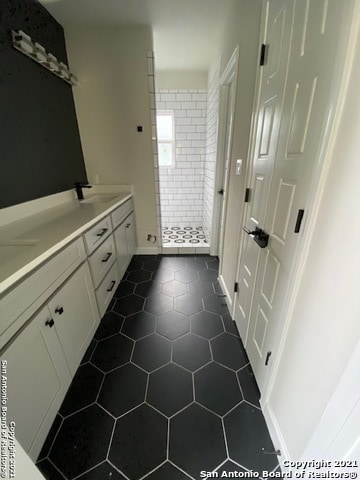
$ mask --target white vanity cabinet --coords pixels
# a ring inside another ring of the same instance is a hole
[[[53,422],[73,376],[92,338],[99,323],[99,315],[97,309],[88,265],[84,263],[60,288],[42,309],[27,322],[1,353],[1,359],[7,361],[8,387],[8,420],[16,422],[16,436],[31,458],[35,460]]]
[[[95,298],[88,265],[84,263],[67,281],[51,299],[48,304],[51,316],[54,322],[54,327],[61,344],[72,375],[74,375],[78,367],[85,352],[93,337],[100,320]]]
[[[114,229],[114,235],[117,254],[118,267],[121,279],[134,254],[137,246],[135,215],[133,211],[133,202],[131,198],[130,200],[113,212],[111,216]]]
[[[71,374],[55,329],[51,327],[52,319],[49,309],[45,307],[31,318],[28,323],[1,355],[1,360],[6,361],[7,387],[7,423],[14,420],[16,424],[16,437],[30,457],[35,461],[39,453],[64,397],[71,381]]]

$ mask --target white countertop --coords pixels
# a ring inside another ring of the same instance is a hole
[[[131,197],[133,193],[114,193],[114,199],[91,203],[82,203],[74,199],[6,225],[0,227],[0,295],[47,260],[65,246],[78,237],[100,220]],[[93,196],[101,197],[101,194],[87,195],[87,200]]]

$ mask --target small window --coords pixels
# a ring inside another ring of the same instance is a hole
[[[167,111],[161,111],[157,113],[157,125],[158,147],[158,152],[159,166],[172,166],[174,163],[174,116],[173,112]]]

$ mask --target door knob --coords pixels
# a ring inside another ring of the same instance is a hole
[[[259,248],[265,248],[268,244],[269,239],[269,235],[263,230],[257,227],[256,227],[254,231],[250,231],[247,227],[243,226],[243,230],[254,239],[256,243],[261,247]]]

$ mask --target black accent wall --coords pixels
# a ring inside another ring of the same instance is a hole
[[[60,60],[68,65],[63,29],[47,11],[44,7],[35,0],[0,0],[0,208],[9,206],[67,190],[74,186],[74,181],[87,181],[72,92],[71,86],[32,60],[13,48],[12,43],[11,30],[22,30]]]

